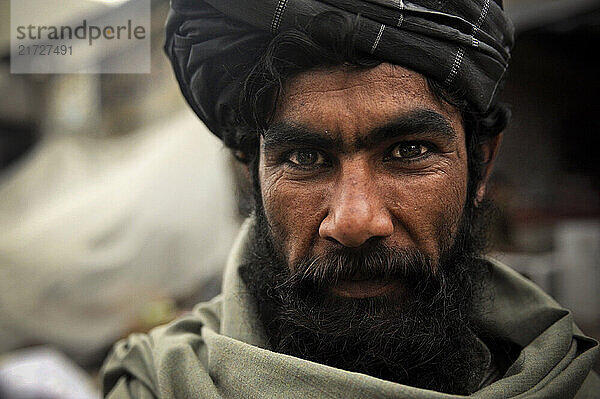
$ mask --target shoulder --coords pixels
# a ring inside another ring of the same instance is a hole
[[[154,398],[159,396],[156,390],[157,384],[156,370],[154,366],[152,351],[152,342],[149,336],[144,334],[133,334],[125,339],[120,341],[114,346],[112,351],[106,360],[101,371],[102,377],[102,386],[104,394],[108,397],[115,398]]]
[[[175,397],[168,394],[179,384],[183,384],[187,378],[201,378],[208,361],[204,343],[202,329],[207,328],[218,332],[220,313],[220,298],[216,297],[213,301],[198,305],[191,314],[182,317],[166,325],[155,328],[147,334],[134,334],[116,343],[101,370],[103,394],[109,398],[144,398]]]

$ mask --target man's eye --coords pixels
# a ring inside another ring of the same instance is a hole
[[[302,166],[316,166],[321,165],[325,163],[325,158],[321,152],[314,150],[296,150],[289,154],[288,160],[295,165]]]
[[[422,143],[414,142],[408,142],[404,143],[401,143],[392,148],[391,154],[391,158],[400,159],[411,159],[416,158],[430,152],[430,148],[426,145]]]

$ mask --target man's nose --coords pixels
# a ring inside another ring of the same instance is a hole
[[[331,198],[328,213],[321,223],[319,233],[322,238],[332,239],[347,247],[358,247],[373,237],[386,237],[392,235],[394,228],[392,217],[384,202],[383,198],[371,176],[361,167],[351,167],[341,171],[341,175],[336,183],[334,192]]]

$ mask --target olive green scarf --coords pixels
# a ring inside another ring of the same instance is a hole
[[[118,343],[103,367],[104,393],[110,398],[340,398],[348,399],[384,398],[456,398],[460,397],[407,386],[315,363],[268,350],[250,297],[237,272],[247,238],[248,223],[246,223],[230,257],[225,275],[222,294],[210,302],[198,305],[191,315],[179,319],[169,325],[154,329],[148,335],[136,334]],[[481,322],[494,336],[511,341],[524,349],[502,378],[473,394],[474,398],[542,398],[546,399],[585,398],[600,398],[600,378],[591,369],[598,350],[598,343],[582,334],[573,323],[571,314],[531,283],[504,265],[490,259],[493,271],[488,283],[492,299],[481,314]]]

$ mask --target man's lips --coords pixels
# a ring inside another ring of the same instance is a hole
[[[387,295],[399,289],[399,281],[381,280],[342,280],[332,287],[331,289],[335,295],[352,298],[364,298],[382,296]]]

